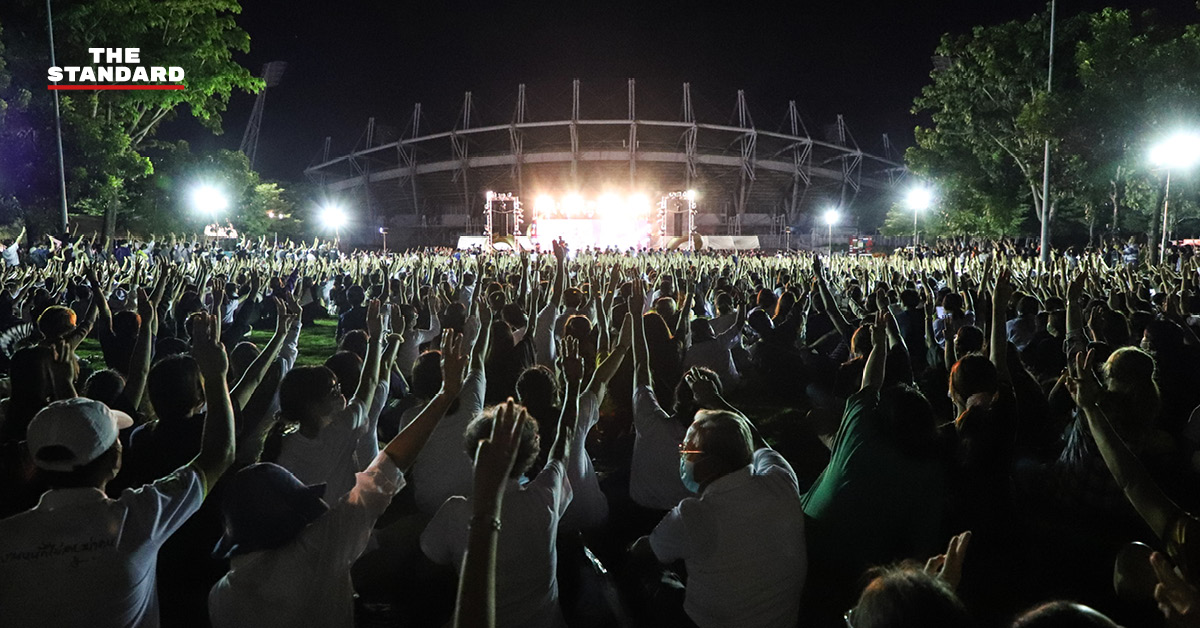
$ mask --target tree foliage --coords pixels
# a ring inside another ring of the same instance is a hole
[[[233,91],[256,92],[263,84],[232,58],[235,53],[249,51],[249,35],[234,21],[241,8],[238,0],[58,0],[54,6],[58,65],[93,65],[88,47],[137,47],[144,65],[183,67],[185,90],[131,91],[81,91],[61,94],[64,149],[68,178],[68,195],[73,211],[106,215],[106,229],[114,228],[119,214],[131,207],[131,193],[140,188],[139,182],[153,173],[153,163],[146,156],[162,123],[184,111],[215,133],[221,133],[221,116]],[[4,125],[3,133],[25,134],[36,139],[27,161],[35,170],[56,172],[53,140],[53,93],[38,87],[45,84],[47,59],[44,4],[27,0],[14,0],[15,12],[23,27],[9,39],[15,47],[5,58],[22,62],[13,76],[23,89],[30,90],[34,99],[26,117]],[[36,176],[17,199],[28,210],[53,211],[58,191]]]
[[[934,181],[942,192],[936,227],[952,234],[994,232],[1012,235],[1034,231],[1042,204],[1042,164],[1044,144],[1049,139],[1052,151],[1050,196],[1051,217],[1058,233],[1087,230],[1091,236],[1118,228],[1147,231],[1161,199],[1159,175],[1146,163],[1149,146],[1177,126],[1200,124],[1200,25],[1164,25],[1153,12],[1136,15],[1124,10],[1106,9],[1059,19],[1053,90],[1046,93],[1046,65],[1049,58],[1048,12],[1026,20],[973,29],[968,35],[945,35],[935,52],[939,61],[929,83],[915,101],[913,112],[928,116],[931,124],[916,129],[917,144],[905,155],[910,171]],[[1187,205],[1187,192],[1181,188],[1181,208]]]

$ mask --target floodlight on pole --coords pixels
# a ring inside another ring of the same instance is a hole
[[[1168,238],[1169,214],[1169,197],[1172,171],[1177,169],[1182,170],[1189,169],[1200,163],[1200,134],[1192,132],[1179,132],[1169,137],[1153,147],[1150,153],[1151,164],[1166,169],[1166,182],[1162,215],[1162,230],[1159,248],[1159,260],[1160,264],[1165,258],[1165,251]]]
[[[346,213],[340,206],[334,205],[328,205],[323,208],[320,215],[320,219],[325,226],[335,231],[335,240],[340,240],[340,228],[344,226],[348,221],[348,217]]]
[[[914,223],[913,232],[913,246],[915,250],[918,243],[918,220],[919,214],[926,210],[932,205],[934,197],[933,192],[929,187],[923,186],[916,186],[909,190],[906,197],[906,204],[913,212],[913,219]]]
[[[834,208],[829,208],[824,214],[824,220],[827,225],[828,231],[827,240],[829,255],[832,256],[832,228],[840,219],[840,212]]]
[[[210,185],[201,185],[193,189],[191,196],[192,203],[196,211],[208,217],[215,219],[216,215],[222,212],[228,208],[228,199],[222,191]]]

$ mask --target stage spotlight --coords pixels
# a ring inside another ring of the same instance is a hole
[[[624,213],[624,209],[622,200],[618,195],[611,193],[607,193],[600,196],[597,203],[597,214],[603,218],[615,218]]]
[[[563,204],[564,212],[569,216],[577,216],[583,213],[585,206],[585,201],[581,195],[573,193],[566,196],[563,200]]]
[[[694,189],[690,189],[686,191],[686,197],[689,202],[693,202],[697,199],[697,194]]]
[[[198,212],[212,217],[228,208],[228,200],[224,194],[216,188],[208,185],[201,185],[194,189],[192,193],[192,204]]]
[[[650,199],[644,194],[636,193],[628,197],[628,205],[632,213],[636,215],[643,215],[649,212],[650,204]]]
[[[327,227],[335,230],[339,230],[348,222],[348,217],[345,211],[340,207],[335,205],[331,205],[323,208],[320,215],[322,223]]]
[[[551,195],[543,194],[536,197],[534,207],[537,213],[544,216],[548,216],[554,213],[555,209],[555,200]]]
[[[494,197],[495,195],[493,191],[489,190],[487,191],[486,192],[486,200],[490,202]]]

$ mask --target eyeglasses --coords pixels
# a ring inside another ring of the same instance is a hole
[[[845,612],[843,616],[846,628],[854,628],[852,620],[854,613],[855,608],[850,608]]]
[[[679,447],[679,453],[681,457],[689,455],[703,454],[704,452],[702,450],[688,449],[682,444]]]

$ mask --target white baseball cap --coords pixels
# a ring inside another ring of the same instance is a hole
[[[38,412],[27,427],[27,445],[37,467],[52,471],[68,472],[94,461],[111,448],[118,438],[118,431],[133,426],[133,420],[128,414],[111,409],[103,403],[82,396],[53,402]],[[63,456],[54,455],[48,459],[43,456],[47,447],[56,447],[64,448],[69,455]]]

